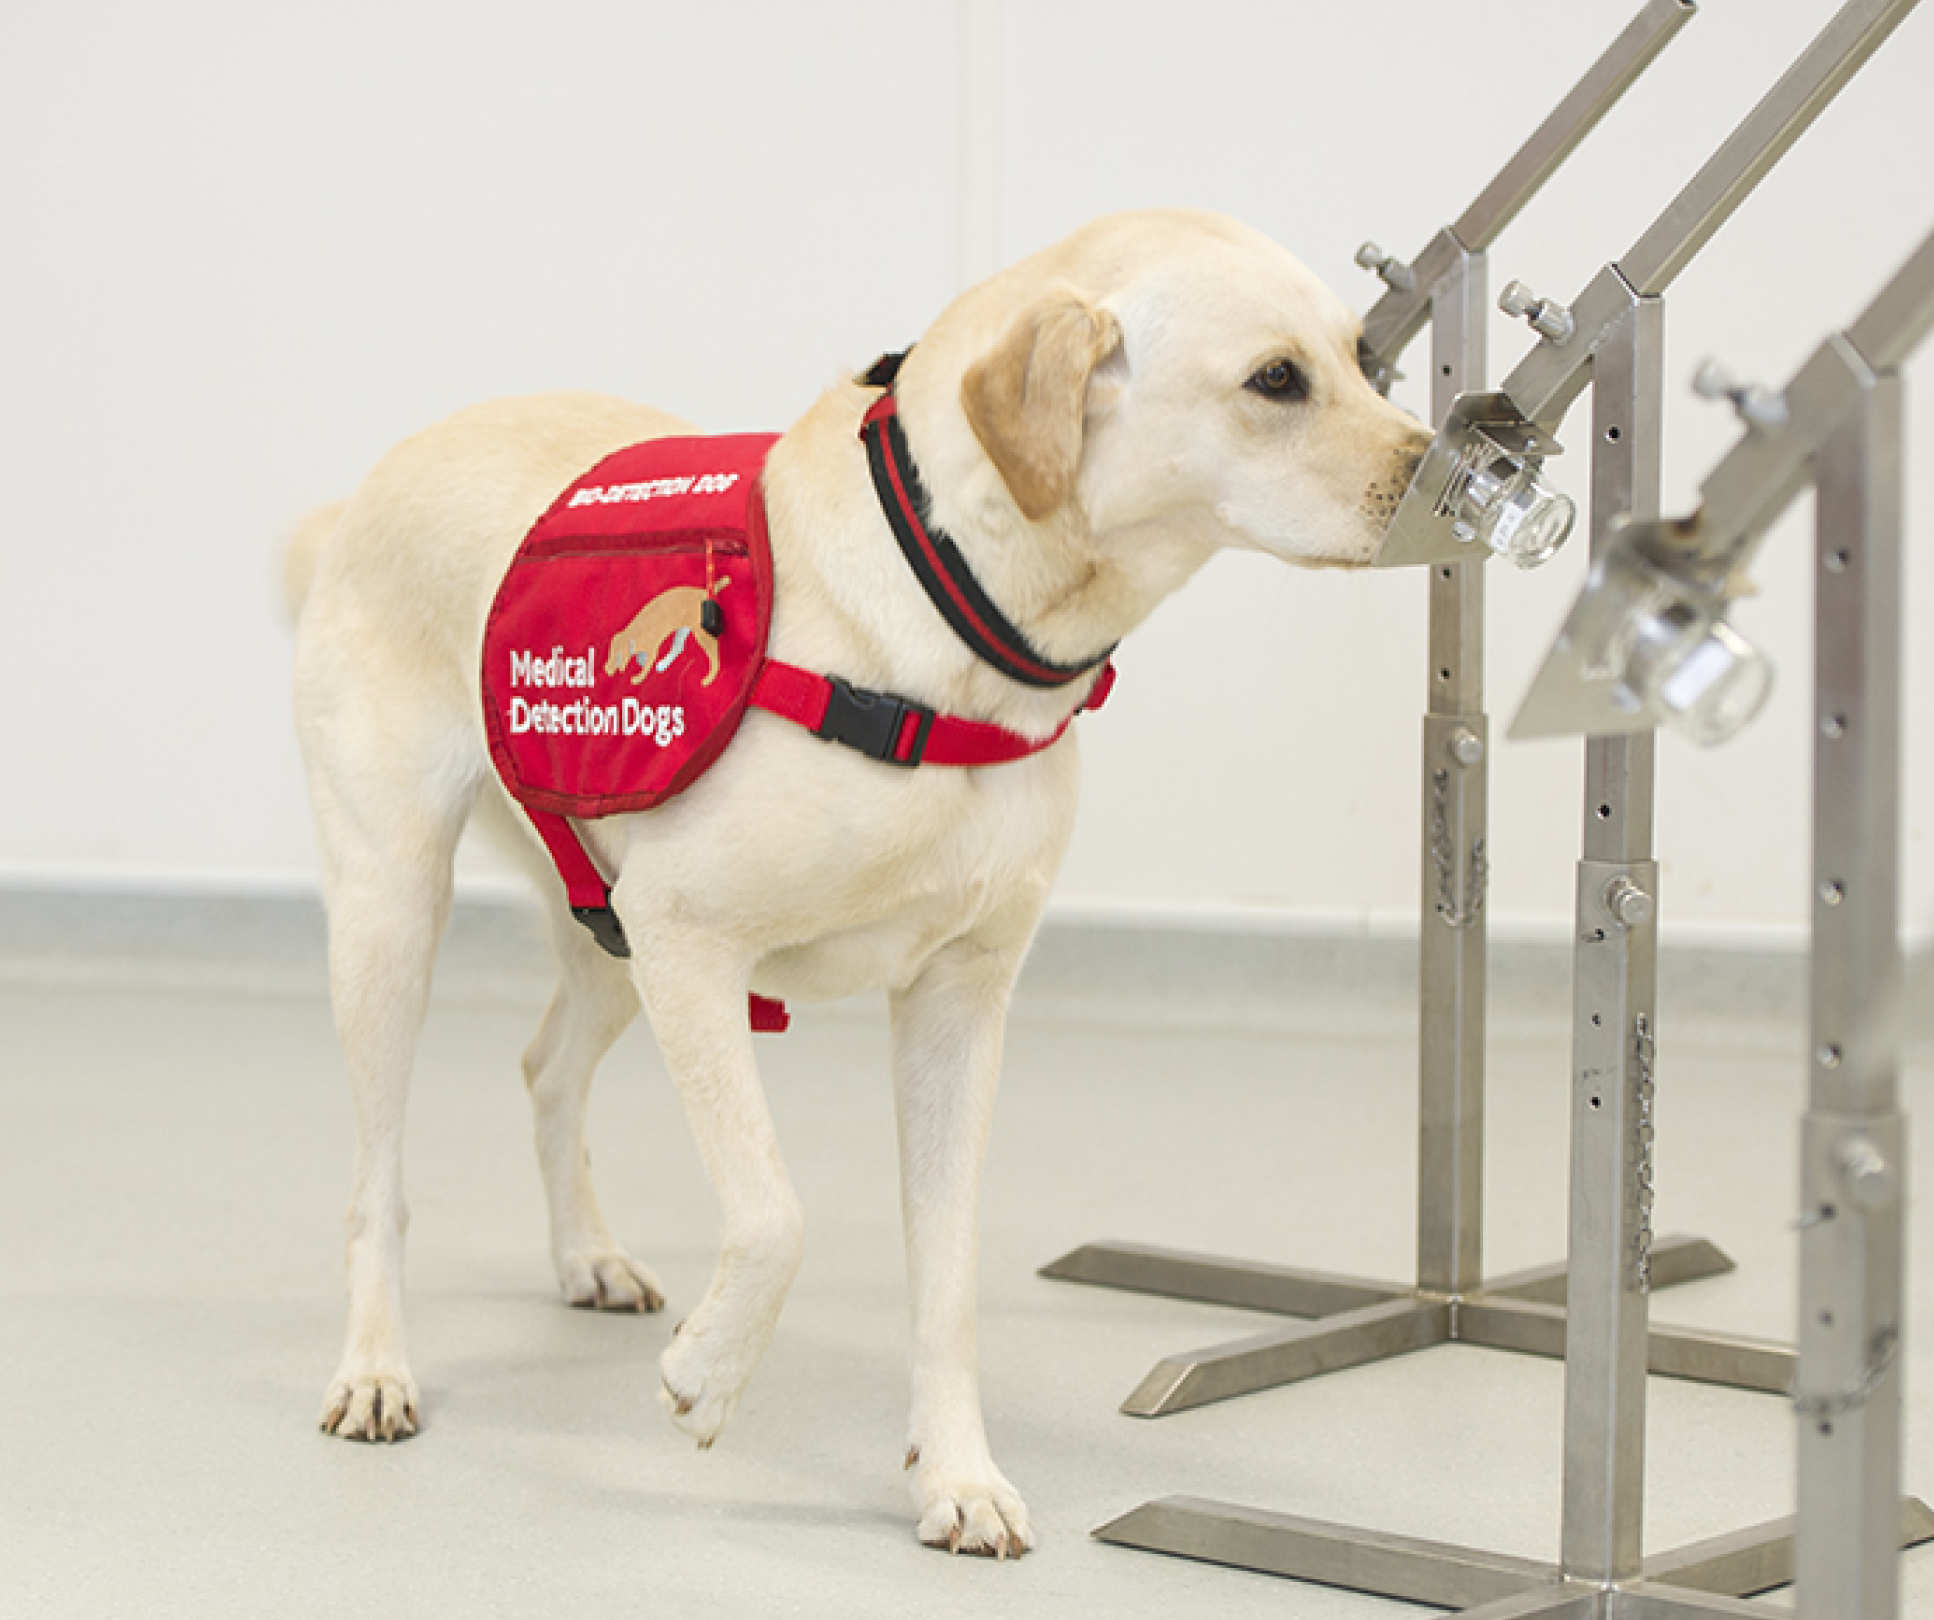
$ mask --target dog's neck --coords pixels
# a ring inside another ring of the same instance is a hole
[[[900,552],[876,496],[858,433],[861,417],[878,393],[855,384],[830,389],[783,438],[767,463],[766,490],[778,584],[773,631],[773,654],[1032,734],[1046,734],[1084,700],[1090,684],[1086,678],[1047,690],[1025,686],[983,662],[942,619]],[[1210,547],[1150,524],[1137,531],[1096,535],[1076,501],[1041,522],[1025,521],[963,421],[942,422],[916,398],[901,405],[908,438],[931,502],[930,521],[954,540],[983,589],[1039,652],[1058,663],[1077,663],[1122,639],[1206,560]]]

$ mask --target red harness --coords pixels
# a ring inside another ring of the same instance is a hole
[[[571,821],[649,809],[688,787],[728,745],[748,706],[760,707],[888,765],[982,766],[1020,759],[1053,745],[1073,718],[1038,740],[983,722],[941,714],[908,698],[863,688],[766,657],[774,582],[760,475],[775,434],[654,439],[609,455],[565,490],[527,534],[499,587],[483,633],[482,694],[491,757],[508,791],[522,805],[560,872],[573,913],[612,955],[630,954],[605,881]],[[918,478],[893,415],[889,391],[861,428],[889,519],[936,606],[954,622],[933,581],[948,581],[980,633],[1027,645],[985,597],[951,541],[930,531]],[[1101,707],[1114,683],[1107,655],[1080,666],[1054,666],[1027,648],[1028,684],[1053,685],[1096,671],[1085,709]],[[784,1030],[784,1004],[753,995],[750,1010],[754,1030]],[[909,545],[932,557],[922,565]]]

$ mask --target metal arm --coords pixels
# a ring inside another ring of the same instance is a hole
[[[1704,741],[1719,741],[1752,717],[1747,698],[1764,695],[1768,677],[1749,647],[1722,621],[1726,607],[1761,540],[1799,493],[1814,482],[1819,455],[1867,400],[1877,376],[1893,370],[1934,325],[1934,232],[1930,234],[1848,329],[1828,336],[1779,394],[1780,410],[1750,429],[1701,484],[1701,506],[1691,517],[1628,524],[1595,565],[1510,729],[1513,738],[1634,732],[1675,720]],[[1732,680],[1730,690],[1700,684],[1699,674]]]
[[[1427,322],[1439,287],[1464,253],[1483,253],[1697,11],[1696,0],[1649,0],[1450,227],[1440,233],[1405,267],[1367,242],[1358,259],[1383,277],[1390,289],[1365,316],[1364,337],[1379,359],[1390,365]]]
[[[1487,249],[1546,180],[1695,13],[1696,0],[1650,0],[1453,225],[1453,232],[1474,251]]]
[[[1893,369],[1913,351],[1934,326],[1934,232],[1930,232],[1909,259],[1848,329],[1848,339],[1870,367],[1877,372]]]
[[[1875,298],[1844,332],[1828,338],[1801,367],[1780,396],[1782,409],[1776,428],[1751,430],[1703,481],[1693,554],[1716,582],[1735,580],[1754,554],[1759,540],[1811,478],[1810,467],[1817,452],[1859,402],[1862,390],[1874,375],[1896,368],[1934,326],[1934,231],[1930,233]]]
[[[1911,10],[1917,0],[1852,0],[1838,14],[1619,262],[1620,271],[1640,296],[1661,293]]]
[[[1567,409],[1589,380],[1591,358],[1605,332],[1624,318],[1635,299],[1661,294],[1919,0],[1850,0],[1623,257],[1597,274],[1570,309],[1575,329],[1570,339],[1540,343],[1508,376],[1500,388],[1529,420],[1554,434]]]
[[[1914,6],[1918,0],[1851,0],[1620,260],[1603,267],[1569,306],[1554,304],[1515,283],[1506,296],[1545,336],[1493,392],[1462,412],[1465,428],[1450,443],[1442,432],[1394,517],[1376,563],[1387,566],[1479,556],[1474,534],[1453,529],[1455,501],[1473,458],[1497,452],[1521,465],[1558,452],[1555,433],[1570,406],[1591,380],[1594,359],[1608,335],[1622,328],[1642,301],[1657,296],[1731,215],[1755,186]]]

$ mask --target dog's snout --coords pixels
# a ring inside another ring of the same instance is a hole
[[[1399,449],[1386,463],[1382,476],[1373,477],[1364,490],[1360,508],[1363,519],[1380,532],[1387,527],[1410,486],[1425,456],[1430,440],[1425,436]]]

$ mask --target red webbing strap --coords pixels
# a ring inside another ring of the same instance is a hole
[[[753,994],[749,995],[749,1020],[752,1031],[756,1033],[783,1033],[789,1028],[790,1017],[784,1001]]]
[[[612,941],[623,944],[623,933],[610,909],[610,890],[567,818],[525,805],[525,811],[548,850],[566,888],[568,904],[608,951]],[[748,1010],[750,1027],[756,1033],[783,1033],[789,1026],[790,1018],[784,1002],[751,993]],[[608,913],[608,922],[585,913]],[[628,948],[613,954],[628,954]]]
[[[749,703],[792,721],[810,731],[817,732],[825,719],[833,691],[830,681],[824,677],[768,657],[756,678]]]
[[[1011,762],[1044,750],[1059,739],[1073,719],[1072,714],[1047,737],[1035,739],[989,723],[936,714],[907,703],[894,743],[889,762],[905,765],[922,763],[971,767]],[[768,657],[754,685],[749,702],[818,734],[822,734],[836,691],[831,679]],[[1116,673],[1111,662],[1100,670],[1089,695],[1077,713],[1102,707],[1113,688]]]
[[[568,903],[574,911],[608,909],[610,890],[567,819],[562,816],[527,806],[523,808],[547,849],[566,887]]]

